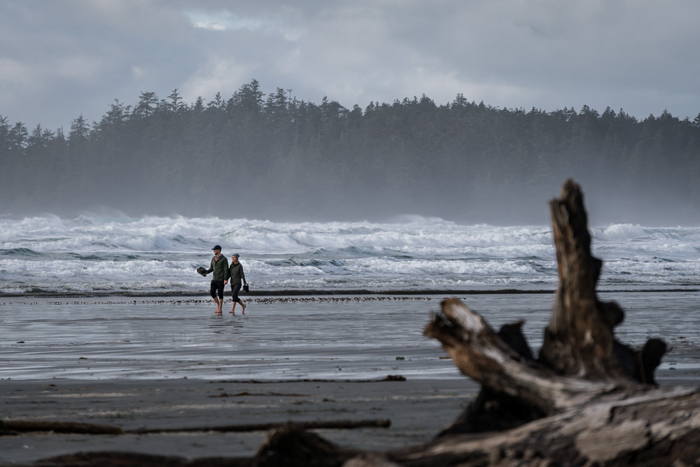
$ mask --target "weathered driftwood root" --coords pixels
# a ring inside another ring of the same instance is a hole
[[[442,302],[442,314],[436,315],[426,329],[426,335],[438,339],[462,373],[481,383],[485,387],[516,399],[522,403],[535,408],[545,415],[553,414],[567,408],[580,405],[607,392],[615,390],[619,385],[605,381],[592,381],[584,379],[562,376],[538,362],[524,357],[509,346],[490,328],[483,318],[455,298]]]
[[[655,385],[653,374],[667,348],[659,339],[650,339],[642,350],[634,350],[615,339],[613,329],[624,320],[624,311],[614,302],[601,302],[597,297],[595,289],[603,262],[591,255],[591,241],[581,188],[569,179],[562,188],[561,198],[552,200],[550,206],[558,266],[559,283],[555,297],[551,321],[544,334],[544,343],[536,363],[520,329],[521,322],[503,326],[496,337],[492,330],[489,335],[481,337],[480,345],[489,344],[486,340],[499,339],[499,348],[509,348],[520,356],[519,362],[528,364],[535,372],[515,366],[516,372],[542,376],[553,383],[567,376],[576,377],[579,384],[584,381],[601,383],[598,389],[577,387],[565,389],[553,399],[549,393],[535,402],[529,395],[514,394],[513,381],[506,379],[495,384],[487,379],[493,377],[488,367],[481,371],[490,375],[486,380],[455,363],[466,375],[483,382],[481,394],[455,422],[440,434],[470,433],[495,429],[513,428],[559,410],[561,397],[575,405],[580,404],[580,400],[570,400],[570,392],[596,397],[600,390],[635,386],[639,383]],[[452,346],[454,339],[449,337],[453,325],[440,318],[428,327],[426,333],[441,340],[443,345]],[[458,346],[452,352],[471,361],[479,350],[473,347],[466,352]],[[443,308],[444,317],[449,316],[452,303]],[[540,381],[529,381],[542,391],[544,387]],[[476,329],[465,329],[468,334]]]

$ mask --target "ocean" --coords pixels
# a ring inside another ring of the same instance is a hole
[[[224,255],[239,253],[252,291],[364,290],[382,291],[538,289],[553,290],[558,280],[550,226],[518,226],[462,225],[436,218],[404,216],[390,223],[353,222],[291,223],[238,219],[166,217],[120,218],[85,216],[69,219],[46,216],[18,220],[0,219],[0,295],[27,296],[54,295],[121,295],[196,294],[208,290],[208,279],[197,275],[195,268],[209,264],[213,244],[222,244]],[[649,227],[625,224],[592,227],[594,254],[605,261],[599,289],[691,289],[700,286],[700,227]]]

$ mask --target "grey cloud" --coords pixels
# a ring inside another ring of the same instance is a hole
[[[426,94],[441,103],[452,100],[459,91],[474,100],[505,107],[536,107],[550,109],[587,104],[602,111],[608,104],[641,117],[667,109],[676,115],[693,117],[700,112],[700,92],[697,87],[700,3],[690,0],[660,3],[652,0],[571,2],[548,0],[524,2],[514,0],[360,1],[257,2],[206,0],[196,2],[156,0],[62,1],[31,1],[0,1],[0,114],[33,125],[41,123],[50,128],[67,124],[80,113],[91,119],[99,119],[114,98],[132,103],[141,91],[154,91],[162,97],[178,87],[189,101],[200,95],[210,99],[218,90],[227,97],[242,84],[256,77],[267,92],[278,86],[293,90],[299,98],[317,101],[325,94],[347,106]],[[248,21],[259,26],[216,30],[194,27],[191,11],[232,21]]]

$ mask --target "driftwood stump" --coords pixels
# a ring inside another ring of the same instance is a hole
[[[522,361],[529,361],[534,368],[552,371],[558,376],[576,377],[581,380],[594,381],[618,387],[635,386],[640,383],[655,385],[653,374],[667,348],[660,339],[650,339],[641,350],[634,350],[615,339],[613,329],[624,320],[624,312],[616,302],[599,302],[595,290],[603,262],[591,254],[591,240],[582,192],[572,180],[568,180],[562,188],[562,199],[553,199],[550,204],[559,280],[549,326],[544,330],[544,342],[536,363],[526,340],[520,330],[523,321],[503,326],[497,335],[500,341],[519,354]],[[483,383],[482,391],[478,398],[454,424],[443,431],[441,435],[487,431],[514,427],[556,412],[561,403],[549,397],[535,401],[512,394],[514,386],[510,380],[492,384],[482,381],[478,375],[465,371],[457,361],[470,357],[468,352],[464,353],[458,344],[455,363],[465,374]],[[429,324],[426,334],[436,338],[449,347],[450,316],[455,315],[451,307],[460,306],[459,302],[443,303],[443,315]],[[547,375],[546,379],[554,382],[553,375]],[[578,388],[571,394],[580,394]],[[572,395],[563,394],[566,400]]]

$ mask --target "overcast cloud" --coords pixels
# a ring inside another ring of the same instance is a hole
[[[677,116],[695,118],[700,112],[700,1],[612,0],[474,0],[413,1],[409,0],[296,1],[70,0],[0,0],[0,114],[29,126],[66,127],[81,113],[90,120],[100,119],[115,98],[133,104],[141,91],[154,91],[163,99],[176,87],[190,103],[200,95],[209,100],[219,91],[226,98],[243,84],[258,78],[265,93],[280,87],[291,90],[298,98],[318,102],[325,95],[349,108],[358,103],[363,108],[371,101],[385,102],[426,94],[438,103],[450,102],[460,92],[469,99],[500,107],[534,107],[551,110],[566,106],[578,109],[585,104],[602,111],[608,106],[642,117],[667,110]]]

